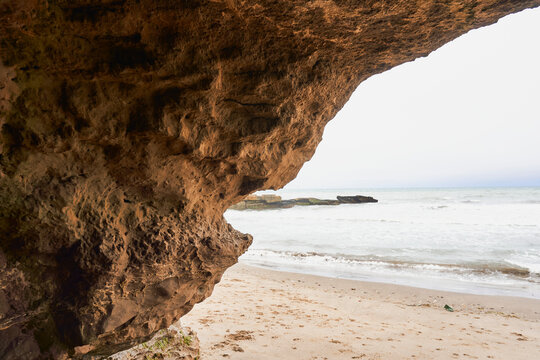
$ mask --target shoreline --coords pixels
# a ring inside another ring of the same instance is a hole
[[[403,277],[398,273],[395,278],[388,274],[374,274],[362,271],[358,272],[367,278],[356,278],[341,274],[341,276],[331,275],[324,275],[317,271],[312,269],[304,271],[304,269],[286,265],[282,268],[273,267],[272,265],[258,264],[254,261],[246,260],[244,261],[240,260],[238,264],[265,270],[295,274],[313,275],[319,277],[335,279],[356,281],[364,283],[371,283],[392,285],[452,293],[485,296],[498,296],[531,299],[540,301],[540,297],[532,295],[524,290],[520,291],[510,286],[502,287],[485,283],[463,282],[463,283],[456,279],[434,278],[422,278],[420,273],[417,282],[424,282],[430,285],[422,286],[418,285],[410,280],[411,277]],[[397,281],[391,279],[401,279]]]
[[[264,269],[239,263],[228,269],[214,290],[214,294],[181,319],[181,323],[197,331],[201,344],[201,354],[203,359],[336,359],[447,359],[470,358],[499,359],[529,359],[540,352],[540,300],[528,298],[492,295],[478,295],[417,288],[401,285],[332,278]],[[444,305],[452,306],[454,312],[445,311]]]

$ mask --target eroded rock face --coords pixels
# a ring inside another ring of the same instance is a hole
[[[235,231],[221,217],[225,209],[257,189],[279,188],[294,178],[304,162],[312,156],[326,123],[337,113],[360,82],[372,75],[424,55],[473,28],[492,23],[504,15],[540,4],[540,0],[474,0],[300,1],[78,0],[1,0],[0,5],[0,128],[0,357],[4,359],[27,359],[50,356],[59,357],[81,345],[88,351],[113,352],[145,340],[161,328],[165,328],[208,296],[226,268],[232,265],[251,243],[251,237]]]

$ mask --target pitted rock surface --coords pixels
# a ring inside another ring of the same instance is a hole
[[[496,22],[503,15],[540,5],[540,0],[284,0],[280,1],[224,0],[1,0],[0,9],[0,357],[4,359],[29,359],[73,355],[76,347],[91,353],[112,353],[149,339],[155,332],[170,325],[211,293],[214,285],[251,243],[251,237],[235,230],[221,217],[226,208],[258,189],[278,189],[294,178],[304,162],[312,157],[327,122],[332,119],[358,85],[367,77],[427,54],[469,30]]]

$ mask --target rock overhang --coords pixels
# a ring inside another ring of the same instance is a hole
[[[313,154],[327,122],[337,113],[360,82],[372,75],[427,54],[469,30],[492,23],[507,14],[540,5],[540,0],[314,1],[259,1],[79,0],[5,0],[0,3],[0,124],[1,128],[0,193],[1,340],[0,355],[24,358],[61,354],[83,344],[97,350],[122,348],[143,340],[175,321],[210,294],[215,283],[248,247],[252,238],[233,229],[221,218],[224,210],[255,190],[285,186]],[[25,344],[15,351],[12,344]]]

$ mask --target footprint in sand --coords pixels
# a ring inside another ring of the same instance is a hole
[[[510,334],[517,336],[517,340],[520,341],[528,341],[528,338],[522,334],[521,333],[513,332]]]

